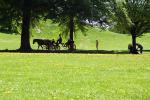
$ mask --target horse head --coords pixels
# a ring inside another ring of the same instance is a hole
[[[33,39],[33,44],[35,44],[36,40],[37,39]]]

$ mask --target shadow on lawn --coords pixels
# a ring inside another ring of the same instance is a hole
[[[63,50],[57,50],[53,51],[49,50],[32,50],[27,52],[23,52],[16,50],[0,50],[0,53],[8,52],[9,53],[72,53],[87,54],[128,54],[130,53],[126,50],[97,50],[99,51],[95,50],[77,50],[73,51]],[[150,52],[150,50],[143,50],[143,52]]]

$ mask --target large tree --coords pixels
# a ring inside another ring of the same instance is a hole
[[[23,6],[23,10],[22,25],[22,29],[21,38],[21,42],[20,51],[30,51],[31,50],[30,41],[30,28],[31,14],[31,2],[32,4],[31,0],[24,0]]]
[[[59,27],[60,26],[62,30],[61,30],[63,34],[65,34],[67,37],[69,34],[69,38],[73,41],[74,41],[74,35],[76,34],[74,34],[77,30],[81,30],[83,33],[85,30],[84,24],[85,25],[84,21],[90,16],[91,12],[90,13],[91,7],[91,1],[89,0],[54,0],[53,2],[54,4],[53,9],[54,7],[53,13],[54,11],[53,18],[48,16],[46,17],[49,18],[53,19],[53,21],[59,23]],[[72,44],[70,50],[74,50],[73,46]],[[50,12],[51,14],[51,9]]]
[[[36,20],[40,19],[40,17],[44,16],[44,13],[49,10],[47,9],[50,8],[50,4],[51,6],[50,1],[52,0],[24,0],[22,12],[23,12],[22,23],[22,30],[21,41],[21,45],[19,50],[24,51],[29,51],[31,50],[30,41],[30,28],[31,20]]]
[[[74,40],[74,36],[77,30],[81,30],[82,33],[85,33],[86,27],[84,27],[88,24],[90,24],[94,21],[99,22],[101,24],[105,21],[106,23],[106,5],[112,0],[54,0],[54,4],[56,4],[52,7],[54,7],[54,13],[55,11],[54,18],[54,22],[60,23],[59,24],[61,28],[62,33],[69,37],[73,42]],[[73,46],[72,44],[70,49],[73,50]]]
[[[19,32],[17,30],[17,26],[19,23],[20,18],[21,20],[20,13],[20,12],[15,10],[18,10],[14,8],[13,5],[12,6],[9,0],[8,1],[2,0],[0,0],[0,31],[10,32],[11,33],[16,32],[14,33]]]
[[[45,12],[49,10],[47,9],[50,8],[50,1],[52,0],[1,0],[3,1],[2,3],[6,5],[7,5],[7,7],[5,6],[1,6],[0,9],[1,7],[0,11],[1,10],[7,9],[7,12],[3,12],[2,15],[3,16],[8,14],[10,14],[8,15],[12,17],[7,17],[12,20],[7,20],[5,21],[11,24],[12,26],[13,24],[12,22],[15,20],[20,23],[21,21],[22,25],[21,40],[21,44],[19,50],[22,51],[29,51],[31,50],[30,41],[30,30],[31,22],[35,23],[34,22],[34,20],[38,20],[39,19],[43,16],[44,16]]]
[[[115,0],[113,6],[112,4],[113,17],[112,17],[115,22],[113,23],[114,25],[115,31],[125,34],[130,34],[132,37],[132,42],[133,48],[132,53],[135,54],[137,53],[136,46],[136,38],[140,36],[144,33],[146,33],[150,32],[150,0],[124,0],[126,1],[122,0],[122,1],[117,0],[117,1]]]

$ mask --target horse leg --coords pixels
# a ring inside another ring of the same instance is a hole
[[[38,49],[39,51],[39,47],[40,47],[38,44]]]
[[[41,45],[42,50],[43,50],[43,46]]]

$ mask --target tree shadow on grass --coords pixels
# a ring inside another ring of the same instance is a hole
[[[6,53],[4,52],[9,53],[68,53],[83,54],[128,54],[130,53],[126,50],[76,50],[72,51],[64,50],[33,50],[25,52],[20,51],[16,50],[9,50],[5,49],[7,50],[0,50],[0,53]],[[150,50],[143,50],[144,54],[145,52],[149,52],[150,54]]]

